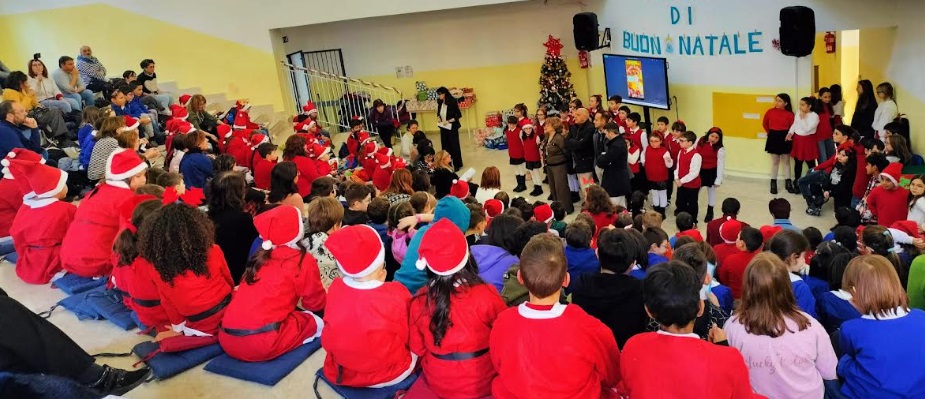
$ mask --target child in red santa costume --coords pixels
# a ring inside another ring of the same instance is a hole
[[[15,217],[17,212],[23,203],[23,196],[32,190],[27,190],[28,184],[21,184],[17,182],[8,167],[9,162],[15,159],[26,162],[45,164],[45,160],[41,156],[34,152],[23,148],[14,148],[10,153],[6,154],[2,163],[2,179],[0,179],[0,242],[11,240],[9,230]]]

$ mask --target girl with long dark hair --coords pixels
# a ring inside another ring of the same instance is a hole
[[[245,196],[247,192],[247,186],[244,176],[237,172],[223,172],[210,182],[208,201],[208,216],[215,225],[215,243],[221,248],[236,285],[240,282],[248,259],[248,255],[251,245],[258,235],[253,222],[253,217],[245,211]]]
[[[326,293],[321,283],[320,272],[314,258],[307,254],[306,248],[299,242],[304,231],[300,209],[284,205],[263,213],[254,220],[262,240],[261,247],[247,263],[244,277],[224,315],[218,337],[222,348],[233,358],[245,361],[256,362],[273,359],[319,337],[324,323],[315,313],[323,311],[326,303]],[[307,312],[296,309],[299,303]]]
[[[765,147],[765,151],[771,155],[772,161],[770,188],[770,194],[777,194],[778,190],[777,183],[778,171],[782,163],[784,171],[786,188],[789,193],[793,191],[793,185],[790,175],[790,155],[792,148],[792,141],[788,140],[788,132],[794,122],[795,117],[793,113],[790,96],[784,92],[776,95],[774,107],[766,111],[763,120],[763,126],[767,136]]]
[[[723,133],[721,128],[717,127],[712,127],[705,135],[698,140],[696,148],[697,153],[701,155],[701,166],[700,175],[702,187],[706,187],[708,195],[708,207],[704,220],[705,224],[713,220],[716,188],[722,184],[724,176],[726,151],[723,145]]]
[[[461,152],[459,136],[460,122],[462,118],[462,114],[456,100],[445,86],[437,89],[438,101],[437,116],[440,123],[441,148],[451,154],[455,171],[460,170],[463,166],[463,161]]]
[[[862,138],[867,137],[875,137],[876,133],[873,127],[873,123],[878,106],[873,86],[870,80],[864,80],[858,81],[857,89],[858,97],[857,104],[852,117],[850,126],[856,130]]]
[[[841,85],[837,84],[834,84],[829,87],[831,94],[831,100],[833,115],[833,127],[835,127],[843,124],[845,102],[844,101],[843,93]]]
[[[411,325],[410,347],[412,352],[420,357],[423,371],[420,387],[428,390],[438,397],[463,397],[480,398],[491,394],[491,381],[496,373],[488,351],[491,328],[495,319],[506,307],[497,290],[478,276],[478,268],[470,255],[464,234],[448,219],[441,219],[424,233],[419,248],[418,268],[423,268],[426,264],[429,282],[412,298],[409,317]]]
[[[272,170],[270,182],[270,191],[267,198],[268,203],[272,204],[291,205],[304,212],[304,204],[302,196],[299,194],[297,182],[300,178],[296,164],[288,161],[278,163]]]

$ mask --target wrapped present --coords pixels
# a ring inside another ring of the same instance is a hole
[[[487,113],[485,117],[485,126],[490,127],[502,127],[501,117],[501,113],[496,111],[492,111]]]
[[[422,81],[416,81],[415,83],[416,89],[417,91],[422,92],[426,92],[428,89],[428,87],[426,83]]]

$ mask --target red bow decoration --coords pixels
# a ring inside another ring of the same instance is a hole
[[[165,205],[175,203],[179,201],[187,205],[195,207],[200,205],[205,197],[202,189],[196,188],[188,188],[183,195],[179,195],[174,187],[168,187],[165,191],[161,201]]]
[[[547,54],[552,55],[557,57],[561,55],[561,50],[564,46],[561,43],[560,39],[556,38],[549,34],[547,41],[543,44],[547,49]]]

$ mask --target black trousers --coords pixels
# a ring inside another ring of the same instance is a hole
[[[694,223],[697,223],[698,211],[699,206],[698,201],[699,187],[698,189],[683,187],[677,187],[676,208],[677,212],[687,212],[693,217]]]
[[[395,132],[395,128],[391,125],[386,126],[378,126],[377,129],[381,139],[386,147],[392,148],[392,138]]]
[[[29,374],[42,373],[65,377],[76,380],[94,364],[94,359],[63,332],[51,323],[37,315],[17,301],[7,296],[0,289],[0,371]]]
[[[448,130],[440,129],[441,143],[441,148],[446,151],[451,155],[454,167],[456,171],[460,170],[463,166],[463,162],[460,145],[459,134],[459,128]]]
[[[672,197],[674,190],[675,187],[674,182],[674,167],[670,168],[669,169],[669,178],[667,182],[667,200],[670,201]]]

